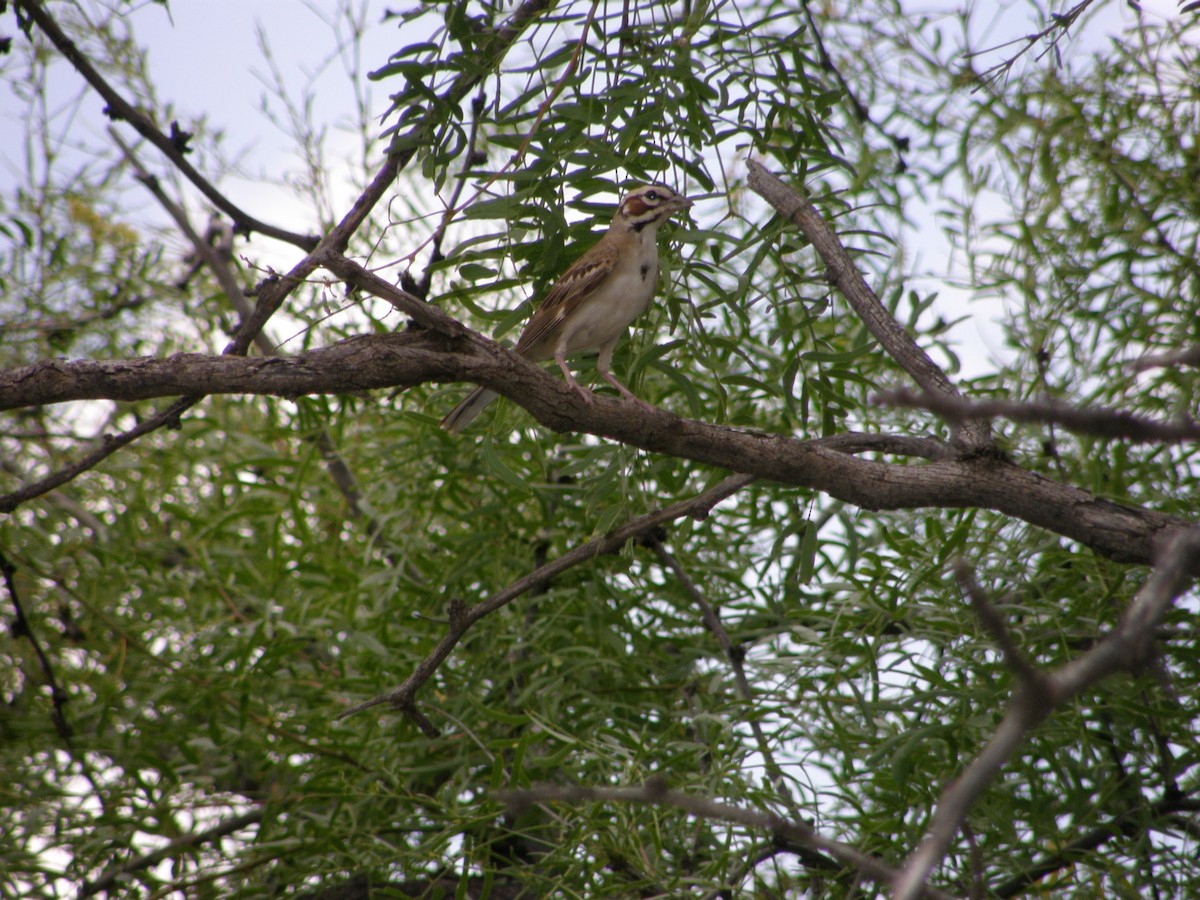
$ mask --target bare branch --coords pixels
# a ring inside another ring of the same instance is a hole
[[[1147,807],[1143,804],[1139,804],[1062,846],[1060,850],[1048,854],[1025,871],[1004,881],[991,890],[991,895],[1003,898],[1020,896],[1040,880],[1051,874],[1077,864],[1081,854],[1098,848],[1119,835],[1136,833],[1146,827],[1147,822],[1160,821],[1176,812],[1200,813],[1200,800],[1173,797],[1159,801]]]
[[[478,165],[487,161],[487,154],[477,150],[480,122],[486,102],[485,92],[481,88],[471,103],[472,116],[462,165],[440,221],[428,242],[430,246],[430,256],[420,280],[415,282],[406,271],[401,277],[401,282],[417,299],[426,300],[432,283],[435,264],[444,258],[442,247],[444,239],[468,180],[469,173]]]
[[[786,219],[799,227],[825,264],[830,278],[886,352],[904,369],[924,391],[937,396],[959,397],[958,390],[941,369],[890,314],[867,283],[837,235],[824,221],[816,207],[804,196],[786,184],[756,161],[750,159],[748,184]],[[963,422],[961,431],[956,435],[956,442],[968,450],[982,450],[991,446],[990,427],[986,421]]]
[[[449,632],[403,683],[389,692],[354,706],[338,715],[338,720],[379,705],[387,704],[408,714],[415,712],[414,698],[417,691],[437,670],[465,634],[475,623],[519,597],[569,569],[603,555],[615,552],[631,539],[647,533],[667,522],[684,517],[704,518],[715,505],[755,480],[750,475],[733,475],[699,495],[637,518],[604,536],[579,546],[557,559],[538,568],[487,599],[469,607],[456,600],[451,603]]]
[[[206,198],[233,219],[242,231],[254,231],[305,249],[313,249],[319,240],[316,236],[298,234],[263,222],[251,216],[232,203],[186,160],[186,135],[176,134],[173,139],[157,128],[148,116],[119,94],[104,78],[40,4],[34,0],[16,0],[15,5],[35,23],[76,70],[106,102],[105,112],[112,120],[125,120],[143,137],[169,158],[174,166],[197,187]]]
[[[807,824],[669,789],[661,781],[653,780],[641,787],[623,788],[601,787],[576,787],[542,784],[523,790],[502,791],[497,794],[497,800],[519,808],[533,803],[556,802],[580,803],[585,802],[632,803],[674,807],[696,817],[766,831],[778,840],[793,842],[833,858],[843,865],[854,869],[873,882],[886,884],[894,879],[896,872],[878,859],[868,855],[847,844],[824,837]],[[941,900],[950,900],[951,895],[934,888],[924,888],[920,895]]]
[[[263,394],[292,397],[315,393],[347,393],[371,389],[419,384],[429,380],[452,380],[461,369],[450,354],[437,353],[439,338],[424,331],[384,335],[363,335],[295,356],[248,357],[187,354],[108,361],[80,360],[70,361],[46,360],[14,370],[0,371],[0,410],[77,400],[116,400],[129,402],[177,395],[238,394]]]
[[[954,574],[961,588],[970,600],[978,618],[999,647],[1009,668],[1015,673],[1027,690],[1036,691],[1042,688],[1041,675],[1016,645],[1000,613],[985,594],[975,578],[973,571],[965,561],[960,560],[954,566]]]
[[[462,336],[468,333],[468,329],[437,306],[428,303],[419,297],[387,282],[359,264],[332,250],[328,250],[318,255],[317,263],[354,287],[375,295],[388,302],[400,312],[410,317],[418,326],[454,337]]]
[[[350,239],[420,145],[426,125],[421,120],[404,135],[397,136],[394,146],[403,145],[406,149],[389,153],[374,179],[339,223],[320,240],[308,236],[297,235],[260,223],[235,207],[184,160],[185,138],[178,136],[173,141],[156,129],[147,117],[124,100],[104,79],[35,0],[18,0],[19,9],[39,26],[74,67],[108,103],[110,117],[127,120],[166,155],[217,206],[235,219],[242,228],[258,231],[312,251],[285,276],[268,280],[261,288],[258,301],[223,352],[230,356],[244,356],[252,343],[259,340],[264,325],[297,286],[303,283],[317,267],[316,258],[333,259],[343,253]],[[0,498],[0,512],[11,511],[23,502],[61,486],[144,434],[178,423],[182,413],[203,398],[201,393],[183,397],[145,422],[114,438],[106,438],[104,444],[82,459],[41,480]],[[526,0],[488,42],[482,53],[490,56],[487,64],[465,70],[451,84],[442,96],[447,103],[459,103],[515,42],[526,26],[545,10],[551,0]],[[409,312],[415,316],[426,315],[433,323],[446,321],[412,306]]]
[[[945,443],[937,439],[873,433],[846,432],[842,434],[826,436],[820,439],[821,444],[829,449],[852,454],[871,452],[926,459],[933,461],[950,459],[954,457],[952,449]]]
[[[168,196],[154,176],[142,165],[133,150],[123,139],[115,128],[109,127],[108,131],[132,169],[135,177],[164,209],[193,248],[193,253],[210,269],[227,298],[242,318],[250,313],[250,305],[244,295],[244,290],[237,280],[227,259],[201,235],[193,227],[185,210]],[[264,334],[260,333],[256,338],[257,346],[267,355],[274,354],[274,347]]]
[[[912,855],[894,885],[893,900],[911,900],[919,896],[931,872],[943,858],[973,804],[981,796],[1028,733],[1048,718],[1055,708],[1117,671],[1138,669],[1147,658],[1154,638],[1154,629],[1175,598],[1187,587],[1200,559],[1200,527],[1174,533],[1163,542],[1156,570],[1112,631],[1084,655],[1018,690],[995,734],[958,779],[944,789],[926,838]]]
[[[143,167],[133,151],[113,128],[110,133],[133,169],[136,177],[167,212],[192,244],[197,258],[212,272],[233,308],[243,319],[250,314],[251,308],[238,282],[230,259],[196,231],[191,224],[184,209],[167,195],[156,178]],[[381,530],[378,520],[366,513],[361,503],[361,497],[356,478],[339,453],[332,437],[323,427],[313,438],[330,477],[346,501],[351,517],[364,520],[368,534],[375,538]],[[277,343],[265,330],[255,335],[254,343],[264,356],[276,356]]]
[[[16,568],[4,553],[0,550],[0,575],[7,590],[15,614],[9,629],[13,638],[26,638],[32,647],[44,680],[50,690],[52,709],[50,718],[59,737],[85,779],[92,788],[93,795],[107,815],[114,812],[87,754],[78,752],[74,740],[74,732],[66,713],[66,707],[70,698],[59,682],[49,655],[27,616],[16,585]]]
[[[8,629],[14,638],[25,637],[32,646],[46,684],[50,688],[52,708],[51,718],[58,734],[68,749],[72,748],[73,730],[66,717],[65,709],[68,698],[58,681],[51,661],[28,620],[15,583],[16,568],[0,549],[0,573],[15,613],[14,618]]]
[[[342,256],[353,236],[408,162],[427,139],[428,119],[422,116],[407,132],[395,136],[388,154],[376,175],[343,218],[288,275],[269,283],[261,293],[254,311],[245,319],[225,353],[244,354],[250,343],[295,288],[309,277],[318,266],[339,267],[349,262]],[[449,106],[457,105],[477,86],[487,72],[492,71],[527,26],[550,5],[550,0],[526,0],[486,44],[477,65],[466,68],[441,95],[442,103]],[[396,305],[396,298],[407,297],[407,311],[419,323],[431,327],[453,321],[439,312],[431,313],[426,305],[411,295],[387,285],[390,293],[379,295]],[[379,287],[387,284],[377,279]]]
[[[1011,69],[1019,59],[1039,42],[1053,33],[1054,37],[1038,57],[1039,60],[1051,50],[1056,48],[1058,41],[1069,32],[1070,28],[1086,9],[1093,4],[1096,0],[1084,0],[1063,14],[1051,13],[1051,24],[1039,32],[1027,35],[1017,41],[1008,42],[1002,46],[1023,41],[1025,45],[1011,57],[1006,59],[986,70],[980,75],[981,83],[973,89],[972,93],[994,83]],[[1000,48],[996,47],[989,50],[978,51],[967,56],[977,56]]]
[[[0,513],[9,513],[25,502],[57,488],[93,468],[113,453],[143,436],[164,427],[178,427],[181,415],[203,398],[197,396],[181,397],[166,408],[119,435],[105,435],[99,446],[75,462],[33,483],[6,495],[0,496]]]
[[[147,303],[149,298],[143,295],[115,301],[110,307],[90,312],[82,313],[72,318],[46,318],[0,321],[0,328],[7,333],[36,332],[45,335],[61,332],[75,331],[94,322],[115,319],[123,312],[140,308]]]
[[[1000,416],[1014,421],[1058,424],[1075,433],[1104,438],[1126,439],[1136,443],[1176,443],[1200,440],[1200,424],[1190,420],[1174,423],[1162,422],[1119,410],[1103,407],[1087,409],[1052,400],[1022,402],[998,400],[974,400],[921,393],[901,388],[878,393],[872,400],[876,404],[929,410],[955,422],[970,418],[982,419]]]

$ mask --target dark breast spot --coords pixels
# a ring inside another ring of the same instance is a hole
[[[643,263],[640,270],[642,281],[646,280],[650,272],[651,268],[649,264]]]

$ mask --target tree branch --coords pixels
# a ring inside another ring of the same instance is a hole
[[[119,881],[136,872],[143,871],[173,857],[187,849],[216,841],[261,821],[264,814],[262,809],[255,809],[224,821],[208,829],[178,837],[160,848],[105,871],[94,881],[83,883],[77,896],[79,900],[113,890]]]
[[[403,134],[395,136],[380,170],[343,218],[286,277],[268,284],[251,316],[246,319],[225,352],[233,354],[244,353],[252,340],[295,287],[307,279],[318,266],[340,265],[350,240],[398,175],[427,140],[432,121],[430,112]],[[551,5],[551,0],[525,0],[482,51],[481,58],[458,75],[441,96],[441,106],[453,106],[461,102],[489,72],[493,71],[527,25]],[[424,315],[417,306],[411,306],[410,315]]]
[[[1195,799],[1173,797],[1160,800],[1147,807],[1141,804],[1128,810],[1105,823],[1090,830],[1071,842],[1063,845],[1061,850],[1048,854],[1028,869],[1008,879],[991,889],[991,895],[1003,898],[1019,896],[1040,880],[1051,874],[1076,864],[1082,854],[1100,847],[1115,837],[1124,834],[1135,834],[1147,825],[1148,820],[1152,822],[1179,812],[1200,813],[1200,802]]]
[[[847,844],[824,837],[806,824],[788,820],[773,815],[667,789],[662,780],[652,780],[643,786],[627,788],[562,786],[544,784],[521,790],[501,791],[496,796],[498,800],[518,809],[534,803],[557,802],[580,803],[584,802],[631,803],[673,807],[700,818],[767,831],[777,840],[792,842],[829,856],[874,882],[885,884],[894,880],[896,872],[876,858],[868,855]],[[951,900],[951,895],[934,888],[924,887],[920,895],[941,900]]]
[[[1175,598],[1191,580],[1200,556],[1200,527],[1175,533],[1163,542],[1157,568],[1111,632],[1087,653],[1054,671],[1040,675],[1034,684],[1026,677],[1010,703],[1008,711],[993,736],[963,773],[944,790],[925,839],[912,855],[894,884],[893,900],[912,900],[919,896],[931,872],[940,863],[974,803],[981,796],[1028,733],[1045,721],[1057,707],[1117,671],[1135,671],[1147,658],[1154,639],[1154,630]]]
[[[837,235],[824,221],[816,207],[805,197],[754,160],[748,160],[748,186],[761,196],[784,217],[798,227],[825,264],[830,278],[883,348],[925,392],[938,396],[959,397],[959,392],[942,370],[912,338],[887,310],[867,283]],[[979,451],[991,447],[990,425],[985,421],[966,421],[956,436],[956,442],[967,450]]]
[[[396,287],[335,250],[329,248],[317,255],[317,264],[330,271],[349,285],[379,297],[410,318],[420,327],[453,337],[460,337],[469,333],[467,328],[440,308],[401,288]]]
[[[26,615],[15,582],[16,568],[0,549],[0,575],[8,592],[15,614],[9,630],[14,638],[26,637],[32,647],[46,684],[50,689],[52,709],[51,719],[65,746],[74,754],[72,742],[73,730],[66,716],[65,709],[68,698],[57,679],[51,662]]]
[[[705,626],[717,642],[733,673],[736,692],[750,714],[741,719],[749,726],[776,791],[792,816],[800,818],[800,811],[788,787],[783,769],[777,762],[770,742],[758,718],[754,714],[754,693],[746,673],[744,662],[745,652],[739,647],[735,647],[723,625],[716,609],[700,590],[676,556],[671,553],[652,532],[648,537],[647,542],[658,558],[661,565],[673,574],[685,593],[698,608]]]
[[[552,578],[576,566],[602,555],[616,552],[630,540],[651,531],[664,523],[687,516],[702,518],[718,503],[740,490],[754,479],[748,475],[733,475],[699,495],[639,517],[606,535],[579,546],[553,561],[541,566],[494,595],[469,607],[456,600],[451,602],[449,632],[402,684],[390,691],[343,711],[336,718],[342,719],[361,711],[380,705],[387,704],[410,715],[416,711],[414,700],[416,692],[436,671],[471,627],[483,618]],[[416,722],[426,734],[437,735],[437,730],[423,716]]]
[[[143,167],[134,152],[113,128],[109,133],[122,151],[133,170],[137,179],[161,205],[192,245],[196,256],[212,273],[235,311],[243,320],[250,314],[251,308],[237,279],[230,257],[212,245],[193,228],[184,209],[167,195],[156,178]],[[380,534],[381,526],[378,520],[366,512],[361,502],[361,496],[355,476],[340,454],[327,428],[321,428],[313,438],[330,477],[345,499],[351,517],[364,520],[367,533],[374,538]],[[254,343],[263,356],[270,357],[277,355],[277,342],[264,329],[255,336]]]
[[[972,93],[994,83],[1011,69],[1020,58],[1041,40],[1054,32],[1058,32],[1038,57],[1039,61],[1050,50],[1056,47],[1061,37],[1069,32],[1070,27],[1095,0],[1084,0],[1063,14],[1051,13],[1051,24],[1041,31],[990,49],[968,54],[968,58],[990,52],[1013,43],[1024,42],[1025,46],[1011,57],[998,63],[985,71],[979,76],[981,84],[972,89]]]
[[[58,25],[52,16],[36,0],[15,0],[15,6],[32,20],[71,65],[106,102],[105,113],[110,119],[126,121],[143,137],[169,158],[174,166],[211,202],[234,220],[239,229],[248,233],[253,231],[311,251],[319,239],[312,235],[303,235],[270,225],[249,215],[234,204],[186,160],[186,136],[169,137],[156,127],[147,115],[126,100],[111,86]]]
[[[1102,438],[1126,439],[1136,443],[1177,443],[1200,440],[1200,424],[1193,421],[1162,422],[1115,409],[1102,407],[1087,409],[1052,400],[1022,402],[999,400],[968,400],[964,398],[933,395],[900,388],[881,392],[872,399],[876,404],[906,408],[928,409],[954,423],[969,418],[983,419],[1000,416],[1013,421],[1058,424],[1075,433]]]
[[[179,427],[181,415],[203,398],[199,396],[185,396],[126,431],[116,435],[104,435],[99,446],[76,461],[37,481],[9,494],[0,496],[0,514],[11,512],[23,503],[57,488],[93,468],[109,456],[141,437],[163,427]]]
[[[1025,656],[1016,644],[1000,612],[986,595],[976,580],[973,570],[961,559],[953,567],[955,576],[963,592],[968,596],[977,617],[1000,649],[1006,664],[1021,682],[1025,689],[1034,692],[1044,689],[1040,672]]]
[[[311,250],[286,276],[269,279],[261,286],[257,303],[223,351],[228,356],[242,356],[259,337],[264,326],[296,287],[304,282],[318,266],[318,259],[334,262],[345,249],[354,233],[420,146],[422,135],[428,130],[430,120],[424,116],[412,129],[395,139],[379,172],[340,222],[321,240],[284,231],[254,220],[231,203],[185,161],[183,140],[171,140],[155,128],[148,118],[127,102],[111,87],[35,0],[17,0],[17,8],[41,28],[64,56],[108,103],[110,117],[127,120],[166,155],[212,202],[243,226]],[[73,464],[0,499],[0,512],[10,512],[27,500],[61,486],[144,434],[179,423],[180,415],[204,397],[201,393],[182,397],[165,410],[115,438],[106,437],[103,445]],[[481,65],[470,67],[455,78],[442,97],[448,103],[459,103],[508,51],[527,25],[551,5],[551,0],[525,0],[481,52]],[[453,322],[410,304],[409,314],[436,322]]]
[[[964,459],[940,458],[923,465],[904,465],[857,458],[844,450],[855,448],[936,456],[937,442],[881,436],[842,436],[810,441],[710,424],[603,398],[589,405],[556,377],[482,336],[469,332],[459,339],[423,331],[384,335],[363,335],[297,356],[254,359],[190,354],[109,362],[49,360],[0,373],[0,410],[80,399],[138,400],[184,393],[193,396],[206,393],[268,394],[287,397],[464,380],[487,385],[527,409],[541,424],[556,431],[587,432],[644,449],[823,492],[865,509],[990,508],[1079,542],[1115,561],[1150,564],[1156,537],[1192,523],[1152,510],[1115,503],[985,454]],[[0,497],[0,511],[10,510],[33,493]]]
[[[1144,356],[1127,364],[1132,371],[1139,372],[1155,368],[1182,365],[1195,367],[1200,366],[1200,345],[1196,345],[1169,352]]]

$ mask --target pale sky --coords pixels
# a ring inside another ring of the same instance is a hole
[[[245,171],[277,174],[295,165],[290,139],[267,122],[261,111],[271,75],[260,46],[260,31],[267,37],[276,65],[299,97],[310,80],[314,91],[314,119],[330,128],[330,146],[356,147],[353,136],[339,136],[336,127],[354,119],[355,107],[345,68],[350,62],[335,49],[349,35],[345,21],[334,21],[336,2],[291,0],[174,0],[168,9],[146,1],[130,15],[137,41],[149,48],[149,70],[160,101],[173,103],[173,114],[186,129],[198,116],[225,133],[224,152],[240,159]],[[1000,301],[984,302],[926,279],[920,289],[942,293],[935,311],[947,318],[971,317],[954,332],[970,375],[991,370],[988,360],[1003,352],[992,322],[1004,313]],[[277,185],[255,178],[222,183],[233,201],[255,216],[299,229],[311,229],[316,221],[308,206]],[[360,0],[356,4],[366,29],[358,64],[363,73],[384,65],[391,52],[427,37],[395,22],[380,25],[385,9],[408,9],[412,0]],[[24,152],[20,118],[25,112],[10,90],[0,89],[0,188],[21,177]],[[975,21],[992,46],[1035,31],[1025,2],[979,4]],[[99,144],[107,140],[101,100],[89,93],[72,116],[62,115],[68,140]],[[924,269],[935,273],[953,268],[952,256],[933,222],[909,243]],[[53,72],[50,94],[60,103],[78,90],[79,77],[62,63]],[[1100,15],[1111,18],[1111,31],[1129,22],[1133,14],[1123,3],[1109,3]],[[1177,16],[1174,0],[1152,0],[1142,4],[1149,18]],[[388,85],[370,85],[370,107],[376,119],[388,106]],[[1105,37],[1094,27],[1085,41],[1063,47],[1064,53],[1085,54]],[[0,18],[0,32],[20,41],[10,13]],[[953,5],[941,0],[911,6],[924,14]],[[161,172],[162,160],[149,148],[143,149],[144,161]],[[286,265],[296,251],[279,248],[282,255],[271,264]],[[12,54],[0,64],[10,81],[14,76]],[[344,196],[334,198],[338,214],[352,198],[348,188]],[[157,209],[148,199],[140,211],[158,219]],[[1030,52],[1022,65],[1043,65]],[[983,69],[992,61],[984,57],[975,66]]]

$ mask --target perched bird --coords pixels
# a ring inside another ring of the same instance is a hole
[[[594,350],[599,352],[595,369],[628,400],[643,403],[609,372],[615,345],[632,321],[646,310],[654,296],[659,274],[657,227],[674,213],[691,208],[693,202],[668,187],[656,184],[634,187],[624,196],[605,235],[555,282],[527,324],[514,351],[532,361],[555,360],[569,384],[589,404],[593,402],[591,393],[574,380],[565,357]],[[442,428],[458,434],[499,395],[488,388],[477,387],[441,421]]]

